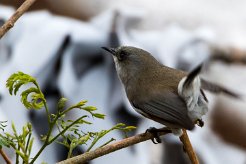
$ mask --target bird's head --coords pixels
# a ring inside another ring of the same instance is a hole
[[[158,61],[148,52],[142,49],[134,47],[128,46],[120,46],[122,47],[114,48],[103,47],[101,48],[105,50],[112,54],[115,64],[117,72],[119,76],[124,84],[124,80],[128,80],[135,77],[139,75],[139,73],[149,69],[158,65],[160,65]]]

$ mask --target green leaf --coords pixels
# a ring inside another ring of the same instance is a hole
[[[16,128],[14,124],[14,122],[11,123],[12,129],[13,131],[15,136],[17,136],[17,133]]]
[[[39,92],[39,89],[32,87],[26,90],[21,93],[21,101],[27,109],[39,109],[43,107],[44,106],[44,102],[45,100],[43,94]],[[30,101],[28,101],[28,96],[29,94],[33,94],[31,96],[32,100]]]
[[[88,101],[81,101],[75,105],[69,107],[65,110],[67,99],[62,97],[58,102],[57,106],[58,112],[55,114],[50,113],[47,106],[45,98],[35,78],[22,72],[18,72],[11,75],[7,80],[6,85],[11,95],[14,94],[15,96],[23,85],[30,83],[33,85],[20,93],[21,101],[27,109],[39,109],[45,106],[46,113],[48,117],[49,128],[50,128],[47,134],[42,136],[41,140],[45,141],[42,148],[44,148],[53,142],[56,142],[65,146],[69,149],[68,156],[72,156],[73,149],[79,145],[91,143],[87,151],[94,147],[95,144],[103,137],[110,132],[114,130],[120,130],[126,133],[136,128],[137,127],[131,126],[127,126],[121,122],[110,129],[106,130],[102,130],[98,132],[88,132],[86,133],[80,130],[82,124],[93,124],[85,118],[90,114],[93,118],[104,119],[105,115],[100,113],[96,113],[97,108],[93,106],[84,106]],[[30,159],[30,154],[33,145],[32,130],[31,124],[27,124],[27,125],[23,127],[21,134],[18,134],[13,123],[12,126],[13,134],[5,133],[2,136],[0,133],[0,148],[3,146],[10,146],[15,149],[17,154],[17,158],[21,158],[27,164],[30,160],[32,164],[43,150],[43,149],[32,159]],[[85,114],[75,120],[65,120],[65,114],[72,110],[76,109],[74,108],[84,110]],[[115,140],[112,137],[111,139],[102,145],[103,146]],[[0,130],[4,130],[4,125],[3,127],[0,121]],[[57,127],[58,131],[53,131],[55,126]],[[62,139],[62,141],[57,141],[58,137]]]
[[[35,78],[32,77],[32,76],[25,74],[22,72],[18,72],[13,74],[7,79],[6,86],[8,89],[9,87],[9,93],[12,95],[14,92],[15,96],[21,86],[30,82],[34,83],[35,85],[36,81]]]
[[[106,115],[98,113],[93,113],[92,115],[97,118],[102,119],[104,119]]]
[[[90,138],[90,136],[91,135],[87,134],[83,136],[78,139],[76,147],[78,145],[80,145],[86,143]]]
[[[2,147],[8,147],[9,149],[11,141],[6,138],[0,137],[0,149],[2,149]]]
[[[17,154],[21,156],[22,159],[25,159],[25,154],[23,153],[19,150],[15,150]]]
[[[80,108],[82,109],[90,112],[93,111],[97,110],[97,108],[93,106],[88,106]]]
[[[89,124],[94,124],[90,122],[85,120],[80,120],[78,123],[84,124],[83,123],[88,124],[91,125]]]
[[[41,135],[40,138],[41,141],[45,141],[47,137],[46,135]]]
[[[123,129],[125,130],[130,131],[133,130],[134,130],[138,127],[132,126],[128,126]]]
[[[29,122],[28,121],[27,125],[26,125],[29,131],[32,131],[32,124]]]
[[[67,99],[63,97],[59,99],[61,100],[58,101],[58,111],[60,111],[64,109],[67,101]]]
[[[31,88],[27,89],[21,93],[21,101],[27,109],[39,109],[43,107],[44,105],[45,99],[36,81],[36,79],[29,75],[25,74],[22,72],[18,72],[13,74],[7,79],[6,86],[9,90],[9,92],[12,96],[12,94],[16,95],[20,88],[22,86],[28,83],[34,83],[32,84],[36,86]],[[28,97],[31,93],[30,99],[31,97],[31,99],[29,102]]]
[[[30,145],[29,143],[28,149],[29,155],[31,152],[34,140],[34,138],[33,136],[31,140],[30,141]]]
[[[0,121],[0,130],[4,131],[4,129],[7,125],[6,126],[7,121]]]
[[[71,106],[70,109],[75,108],[80,108],[81,110],[82,106],[83,106],[88,102],[85,100],[83,100],[81,101],[75,105]]]
[[[126,126],[124,123],[119,123],[114,126],[116,128],[120,128]]]
[[[87,100],[83,100],[81,101],[76,105],[79,106],[80,106],[80,107],[85,105],[87,102]]]
[[[20,87],[26,83],[23,81],[17,81],[15,85],[14,86],[14,95],[16,95]]]

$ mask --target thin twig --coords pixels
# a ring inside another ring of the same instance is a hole
[[[1,155],[4,159],[7,164],[11,164],[11,161],[6,154],[2,149],[0,149],[0,153]]]
[[[87,152],[81,155],[76,156],[63,161],[56,163],[59,164],[79,164],[87,162],[91,160],[102,156],[129,146],[154,138],[153,134],[149,133],[144,133],[133,136],[111,144],[98,148],[93,151]],[[159,130],[162,131],[159,135],[164,135],[171,132],[170,131],[165,128],[163,128]]]
[[[17,20],[25,13],[36,0],[26,0],[16,11],[5,23],[0,29],[0,39],[12,28]]]
[[[188,156],[191,161],[192,164],[199,164],[199,161],[192,146],[186,131],[185,129],[182,129],[183,133],[181,137],[180,138],[180,139],[184,146],[185,151],[187,152]]]

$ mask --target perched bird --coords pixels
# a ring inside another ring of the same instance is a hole
[[[117,73],[124,86],[129,102],[135,110],[143,116],[167,126],[176,135],[182,135],[182,129],[192,130],[195,124],[203,126],[202,116],[206,114],[208,110],[208,101],[202,89],[206,89],[215,93],[225,93],[234,97],[238,96],[230,91],[220,86],[202,79],[198,75],[203,67],[200,65],[190,73],[188,73],[165,66],[160,63],[147,51],[134,47],[126,46],[122,46],[117,48],[113,48],[101,47],[112,54],[116,68]]]

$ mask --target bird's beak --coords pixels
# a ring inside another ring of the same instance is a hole
[[[115,48],[101,47],[103,49],[107,51],[113,55],[117,54],[116,53],[116,52]]]

